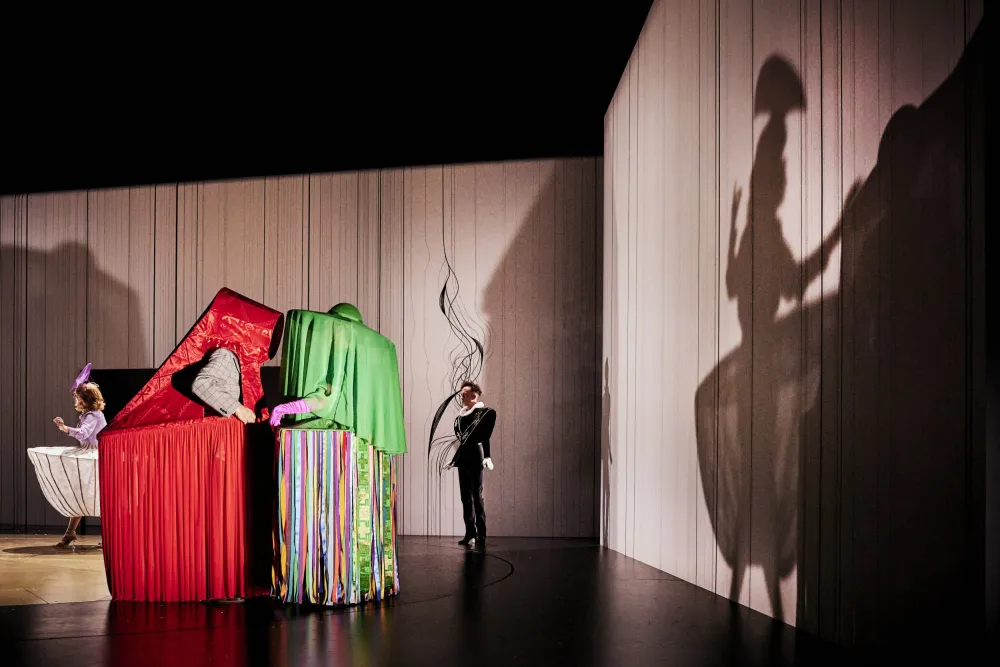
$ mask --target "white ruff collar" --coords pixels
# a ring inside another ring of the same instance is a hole
[[[480,401],[470,408],[463,408],[459,410],[459,416],[462,417],[466,416],[476,409],[483,408],[485,407],[484,403]]]

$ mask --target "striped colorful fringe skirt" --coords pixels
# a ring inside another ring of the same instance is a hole
[[[278,487],[278,513],[274,537],[274,563],[272,569],[272,595],[285,603],[329,605],[347,605],[386,598],[399,592],[396,556],[396,472],[393,457],[367,446],[359,446],[353,434],[345,431],[302,429],[281,429],[278,433],[277,481]]]

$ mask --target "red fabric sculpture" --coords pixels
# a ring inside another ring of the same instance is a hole
[[[273,458],[273,438],[267,423],[259,368],[276,352],[283,322],[282,314],[224,288],[154,376],[101,433],[99,440],[104,557],[112,599],[142,601],[192,601],[246,597],[269,592],[271,501],[270,475]],[[233,417],[205,416],[205,408],[191,393],[191,384],[198,367],[212,350],[221,347],[233,350],[240,362],[242,404],[254,410],[260,423],[246,426]]]

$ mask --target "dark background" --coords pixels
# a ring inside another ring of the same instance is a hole
[[[40,23],[10,24],[0,52],[0,68],[6,92],[2,108],[7,129],[0,150],[0,194],[429,164],[598,155],[603,153],[603,117],[652,3],[648,1],[623,0],[603,6],[553,2],[529,4],[486,2],[446,7],[441,3],[405,10],[374,5],[360,12],[324,14],[270,7],[220,19],[164,6],[148,16],[116,16],[103,23],[90,16],[78,26],[68,15]]]

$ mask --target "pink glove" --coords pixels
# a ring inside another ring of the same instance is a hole
[[[280,423],[281,419],[285,415],[306,413],[311,411],[310,407],[304,399],[298,400],[278,405],[274,409],[270,418],[270,423],[272,427],[277,427]]]

